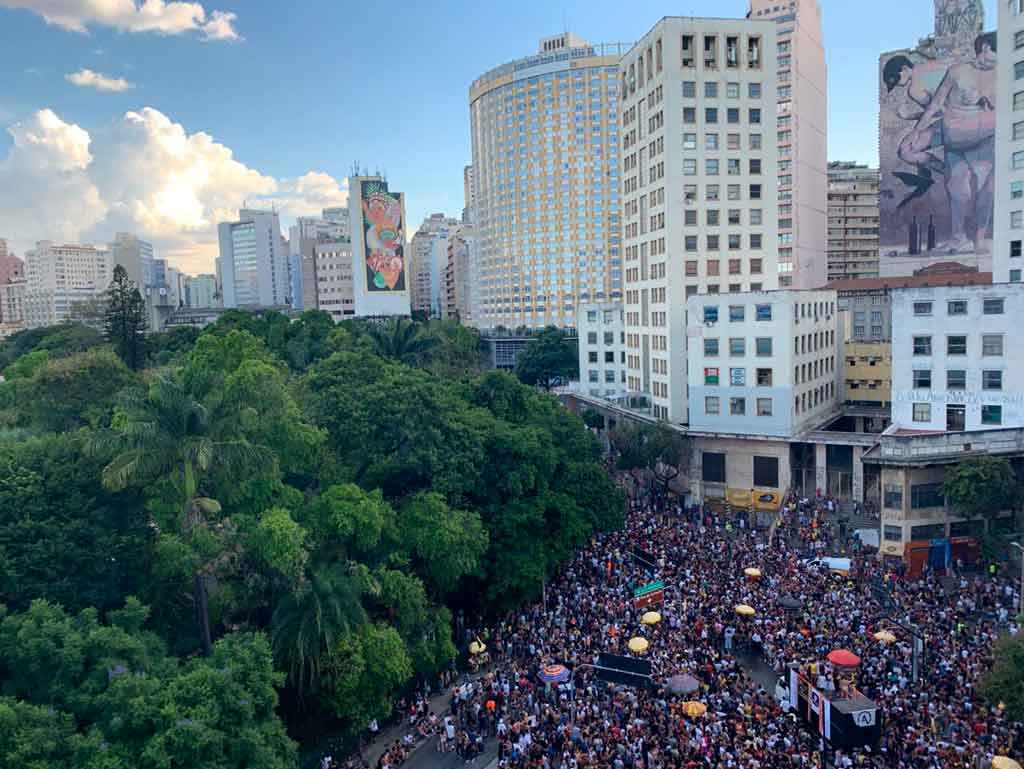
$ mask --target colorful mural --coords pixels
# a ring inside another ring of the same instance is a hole
[[[361,194],[366,282],[367,292],[400,292],[406,290],[406,263],[404,257],[404,227],[401,197],[399,193],[389,192],[385,181],[363,180],[361,184]]]
[[[988,255],[991,250],[994,191],[994,164],[996,81],[996,33],[981,33],[982,17],[977,0],[936,0],[936,35],[923,41],[917,48],[885,54],[880,58],[880,90],[879,149],[881,177],[880,208],[880,242],[881,260],[934,257],[934,261],[955,260],[958,255]],[[882,274],[900,274],[882,265]]]

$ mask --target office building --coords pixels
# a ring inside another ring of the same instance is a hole
[[[475,238],[472,225],[462,224],[453,231],[445,241],[446,251],[446,258],[442,276],[442,290],[440,306],[440,318],[454,320],[467,325],[472,325],[472,260],[475,247]]]
[[[201,274],[199,275],[186,277],[184,281],[185,297],[185,306],[194,309],[205,309],[219,307],[219,300],[215,275],[209,274]]]
[[[890,408],[892,399],[892,366],[891,343],[887,341],[875,342],[846,342],[843,347],[843,357],[842,378],[843,386],[841,398],[844,403],[854,406],[869,408],[875,408],[886,411]]]
[[[778,117],[777,147],[778,151],[778,256],[779,286],[803,289],[820,288],[825,284],[827,272],[826,200],[827,128],[827,69],[824,56],[821,10],[818,0],[750,0],[748,19],[772,19],[777,25],[776,52],[777,84],[774,90]]]
[[[410,241],[411,258],[410,273],[412,277],[411,296],[411,308],[430,317],[440,317],[444,273],[448,258],[448,237],[461,227],[461,221],[441,213],[433,213],[425,219]]]
[[[841,351],[835,293],[831,291],[778,291],[692,297],[687,303],[689,351],[688,362],[690,429],[709,433],[792,438],[839,410],[839,355]]]
[[[144,292],[146,287],[155,285],[153,272],[154,252],[152,244],[139,238],[131,233],[116,233],[114,241],[109,244],[109,248],[114,267],[120,266],[125,269],[129,280],[139,288],[140,292]]]
[[[622,299],[622,286],[618,66],[624,45],[592,45],[568,32],[542,40],[537,54],[501,65],[472,82],[469,93],[472,153],[473,223],[477,231],[478,267],[475,277],[480,311],[473,321],[478,328],[575,327],[575,307],[581,302]]]
[[[237,221],[218,224],[219,254],[217,270],[222,289],[223,307],[230,308],[288,306],[290,297],[289,256],[281,231],[278,214],[274,211],[242,209]]]
[[[24,301],[25,326],[32,328],[57,324],[69,320],[76,304],[99,298],[109,286],[112,276],[112,263],[109,251],[89,245],[69,244],[57,244],[50,241],[39,241],[35,248],[25,253],[25,271],[26,287]]]
[[[828,164],[828,281],[878,277],[879,249],[878,230],[879,204],[879,172],[864,165],[837,161]]]
[[[687,342],[686,299],[697,294],[722,294],[769,290],[778,288],[777,252],[776,47],[775,21],[678,18],[663,18],[623,58],[620,65],[623,159],[623,217],[628,390],[650,396],[654,418],[679,423],[687,422]]]
[[[289,229],[289,251],[293,308],[299,310],[316,310],[317,275],[314,248],[317,244],[347,241],[351,236],[350,214],[348,208],[342,207],[323,208],[321,217],[299,217]]]
[[[995,155],[995,201],[992,269],[995,283],[1021,282],[1024,269],[1024,169],[1024,49],[1024,0],[1005,0],[998,3],[998,48],[1002,55],[998,59]]]
[[[334,321],[338,322],[348,317],[353,317],[356,313],[353,277],[353,254],[351,241],[346,238],[333,241],[318,242],[314,245],[312,262],[315,266],[315,279],[313,283],[315,290],[315,305],[317,309],[329,313]]]
[[[580,379],[579,388],[583,393],[612,400],[626,396],[626,361],[624,311],[621,303],[614,302],[582,303],[577,310]]]

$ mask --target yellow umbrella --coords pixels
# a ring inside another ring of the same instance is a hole
[[[641,619],[641,623],[645,625],[654,625],[658,623],[663,619],[660,613],[656,611],[649,611],[644,614]]]
[[[483,653],[486,649],[486,645],[476,639],[475,641],[471,642],[469,646],[469,650],[470,654],[475,655]]]
[[[689,701],[683,704],[683,710],[685,714],[691,717],[698,717],[704,715],[707,711],[707,707],[704,703],[697,701]]]
[[[886,630],[882,630],[875,633],[873,637],[878,641],[885,643],[892,643],[896,641],[896,636],[892,633]]]
[[[753,580],[759,579],[763,575],[760,569],[753,567],[748,568],[744,569],[745,576]]]
[[[649,647],[649,642],[644,637],[635,637],[629,640],[628,645],[629,650],[638,654],[644,653]]]
[[[756,612],[754,608],[748,605],[744,604],[740,604],[735,607],[735,611],[739,616],[744,617],[750,617],[755,616]]]
[[[1022,769],[1021,764],[1018,762],[1006,756],[995,756],[992,761],[992,769]]]

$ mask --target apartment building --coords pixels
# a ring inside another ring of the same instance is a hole
[[[892,363],[891,344],[887,342],[848,342],[843,346],[843,402],[855,406],[883,409],[890,409],[892,398]]]
[[[823,43],[821,8],[818,0],[750,0],[748,19],[770,19],[777,24],[776,49],[777,84],[775,88],[776,109],[778,114],[778,265],[780,286],[802,289],[820,288],[826,283],[827,261],[826,251],[827,73]]]
[[[828,281],[879,277],[879,171],[860,164],[836,161],[828,164]]]
[[[575,309],[580,302],[621,300],[622,290],[618,64],[625,45],[592,45],[570,32],[542,39],[535,55],[509,62],[489,71],[472,83],[469,93],[472,153],[471,214],[477,234],[479,268],[474,275],[479,308],[472,321],[479,328],[576,327]]]
[[[777,252],[776,61],[776,23],[772,21],[666,17],[657,23],[622,59],[619,67],[622,125],[622,193],[627,361],[627,386],[630,392],[649,395],[654,418],[679,423],[687,422],[687,342],[686,299],[697,294],[734,294],[778,288]]]
[[[464,223],[454,230],[445,241],[446,257],[441,279],[442,289],[440,304],[440,317],[450,320],[455,320],[467,325],[472,325],[473,310],[472,295],[473,256],[476,245],[473,227]]]
[[[292,303],[294,308],[300,310],[311,310],[316,309],[317,274],[314,249],[317,244],[335,242],[351,239],[351,226],[349,209],[343,207],[322,208],[321,217],[299,217],[289,229],[288,249],[290,266]]]
[[[335,322],[356,315],[355,296],[353,278],[353,253],[351,241],[347,239],[314,243],[313,257],[310,261],[315,265],[314,282],[316,308],[329,314]]]
[[[237,221],[218,224],[219,256],[217,262],[217,272],[222,288],[223,304],[224,308],[241,308],[286,306],[290,303],[291,287],[288,248],[282,236],[278,214],[274,211],[242,209]]]
[[[411,279],[411,309],[432,317],[440,317],[442,297],[444,290],[443,277],[448,258],[448,240],[450,235],[462,226],[461,220],[447,216],[443,213],[435,213],[426,217],[410,241],[411,259],[410,271]]]
[[[112,278],[113,267],[110,252],[90,245],[70,244],[57,244],[50,241],[41,241],[25,254],[25,273],[26,285],[23,308],[25,325],[30,328],[52,325],[68,320],[77,303],[97,298],[108,288]]]
[[[1021,282],[1024,269],[1024,158],[1024,0],[1002,0],[998,5],[998,32],[996,129],[995,148],[995,188],[992,269],[995,283]]]
[[[611,399],[624,395],[626,391],[626,362],[624,312],[622,304],[616,302],[582,303],[577,309],[579,343],[580,391],[593,396]]]

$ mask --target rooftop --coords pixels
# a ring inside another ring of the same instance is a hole
[[[850,291],[884,291],[905,288],[913,288],[976,285],[987,285],[993,282],[991,272],[980,272],[963,270],[959,271],[944,271],[932,272],[932,268],[954,264],[947,262],[933,265],[928,270],[916,275],[872,278],[855,278],[830,281],[824,288],[839,292]]]

